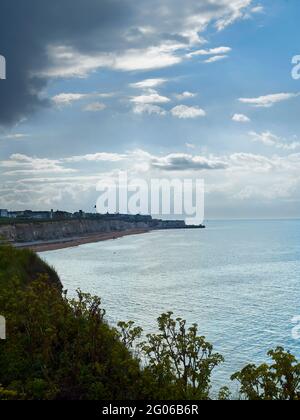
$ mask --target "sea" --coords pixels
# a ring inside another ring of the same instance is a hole
[[[172,311],[174,315],[186,319],[188,324],[198,323],[199,335],[204,335],[217,351],[225,357],[225,362],[217,368],[213,376],[214,389],[225,385],[233,387],[230,376],[247,364],[268,361],[267,351],[280,345],[300,358],[300,237],[300,220],[236,220],[232,221],[208,221],[206,229],[158,231],[125,237],[115,240],[84,245],[78,247],[42,253],[41,257],[56,269],[70,297],[79,289],[101,297],[107,320],[113,325],[120,321],[132,320],[147,333],[157,332],[157,318],[162,312]]]

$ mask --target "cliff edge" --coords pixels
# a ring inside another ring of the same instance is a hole
[[[14,243],[29,243],[45,241],[51,241],[84,237],[90,235],[106,233],[132,231],[144,231],[170,229],[203,228],[205,226],[186,226],[184,221],[169,221],[157,220],[150,218],[145,220],[141,217],[140,221],[129,221],[115,218],[110,220],[100,219],[80,219],[53,221],[25,221],[0,225],[0,239]]]

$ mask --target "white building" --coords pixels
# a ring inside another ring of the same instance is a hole
[[[0,218],[5,218],[9,217],[9,215],[8,210],[4,209],[0,209]]]

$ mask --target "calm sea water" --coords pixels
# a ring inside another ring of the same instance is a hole
[[[198,323],[200,331],[227,360],[216,372],[215,379],[218,386],[226,384],[230,375],[247,363],[265,361],[268,349],[280,345],[290,350],[300,358],[300,342],[293,339],[291,333],[293,327],[292,318],[300,314],[300,221],[228,221],[208,222],[206,230],[161,231],[73,248],[44,253],[40,255],[57,270],[65,287],[72,294],[78,288],[100,296],[107,311],[107,319],[112,323],[122,320],[133,320],[148,332],[156,331],[156,319],[162,312],[171,310],[191,323]]]

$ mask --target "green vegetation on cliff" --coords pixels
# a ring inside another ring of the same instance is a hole
[[[48,266],[45,262],[41,260],[37,254],[28,249],[19,250],[10,246],[1,245],[0,248],[0,287],[8,286],[8,284],[14,279],[18,279],[23,285],[27,285],[31,282],[43,276],[45,277],[50,284],[55,285],[60,289],[62,289],[62,285],[58,276],[54,269]]]
[[[120,322],[117,329],[110,327],[106,322],[100,299],[78,291],[78,298],[69,300],[64,294],[57,274],[31,251],[14,249],[8,246],[0,246],[0,313],[7,319],[7,340],[0,340],[0,399],[66,399],[70,400],[87,399],[99,400],[104,399],[120,400],[125,399],[166,399],[197,400],[210,399],[211,373],[223,360],[222,356],[214,352],[212,347],[203,337],[199,336],[197,326],[188,327],[183,319],[173,319],[172,313],[163,314],[158,320],[158,333],[141,338],[142,330],[131,323]],[[241,383],[240,399],[300,399],[300,366],[293,356],[279,348],[270,354],[273,364],[259,366],[249,365],[232,377]],[[230,392],[225,388],[220,391],[219,399],[230,398]]]
[[[1,274],[0,311],[7,321],[7,340],[0,342],[0,383],[6,391],[5,398],[8,391],[18,399],[112,399],[137,398],[141,380],[141,374],[139,366],[119,339],[115,330],[111,329],[103,319],[104,313],[100,306],[100,300],[80,293],[77,300],[69,300],[62,294],[55,274],[51,269],[46,273],[44,264],[38,259],[34,260],[34,254],[24,250],[18,251],[8,247],[0,247],[0,270]],[[32,279],[28,278],[28,273],[34,274]]]

